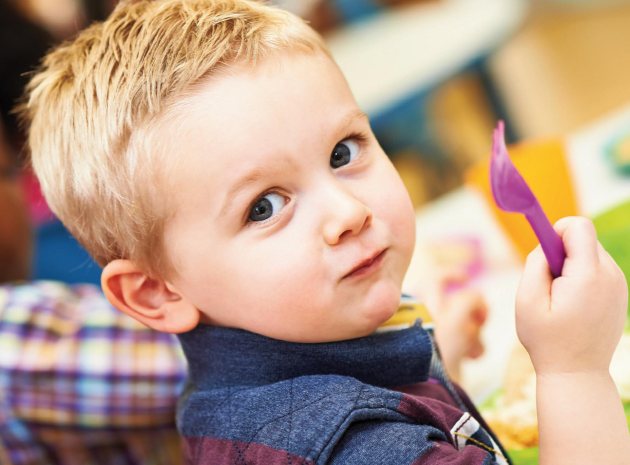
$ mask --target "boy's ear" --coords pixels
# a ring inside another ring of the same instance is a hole
[[[107,264],[102,271],[101,280],[101,285],[106,297],[110,303],[123,312],[147,326],[158,331],[172,333],[181,333],[193,329],[199,322],[201,314],[199,310],[189,302],[171,285],[162,279],[149,277],[130,260],[118,259]]]

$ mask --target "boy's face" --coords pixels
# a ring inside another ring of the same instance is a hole
[[[166,252],[178,271],[170,284],[203,314],[203,322],[217,325],[240,328],[275,338],[305,342],[320,342],[353,338],[369,334],[394,313],[398,306],[402,281],[410,260],[415,240],[413,207],[399,176],[373,136],[367,119],[360,111],[339,69],[324,53],[313,55],[295,53],[267,59],[256,67],[236,66],[220,77],[209,81],[185,103],[185,116],[161,136],[178,161],[169,176],[176,213],[166,226]]]

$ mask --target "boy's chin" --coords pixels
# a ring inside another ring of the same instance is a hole
[[[394,315],[400,306],[401,289],[397,286],[384,286],[378,289],[374,289],[365,296],[364,304],[366,308],[362,309],[365,313],[367,334],[371,334]]]

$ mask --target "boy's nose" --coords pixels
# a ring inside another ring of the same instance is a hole
[[[323,233],[324,239],[328,245],[335,245],[341,242],[345,237],[357,235],[370,225],[372,218],[372,211],[367,205],[350,193],[338,190],[336,195],[328,199],[329,203],[328,208],[328,212],[323,225]]]

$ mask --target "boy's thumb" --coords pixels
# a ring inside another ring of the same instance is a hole
[[[587,266],[593,266],[599,262],[597,239],[596,231],[592,221],[584,217],[568,217],[560,220],[553,226],[561,235],[564,245],[567,258],[572,264],[575,263],[580,267]]]

